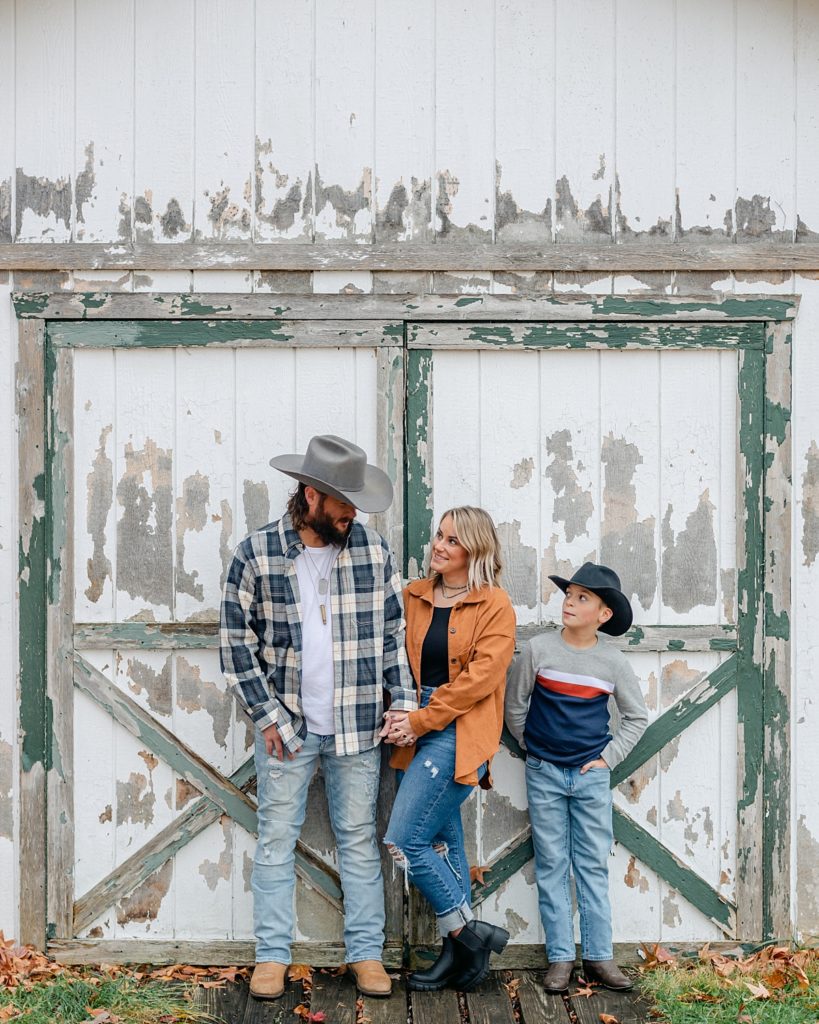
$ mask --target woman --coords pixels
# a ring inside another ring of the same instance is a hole
[[[433,541],[429,577],[411,583],[404,592],[408,657],[419,695],[419,711],[387,713],[383,736],[397,746],[390,763],[405,772],[397,794],[384,842],[434,908],[444,947],[432,968],[410,975],[410,989],[435,990],[450,985],[466,992],[479,984],[488,973],[490,951],[501,952],[510,937],[504,929],[474,920],[470,907],[470,875],[459,808],[479,782],[483,788],[491,787],[490,761],[498,749],[502,729],[505,679],[514,651],[515,617],[508,594],[498,585],[501,571],[498,536],[490,516],[481,508],[461,507],[446,511]]]

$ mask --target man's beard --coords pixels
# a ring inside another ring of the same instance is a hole
[[[343,547],[346,543],[352,523],[352,521],[345,530],[340,530],[329,516],[324,512],[324,498],[322,497],[312,518],[305,523],[324,543]]]

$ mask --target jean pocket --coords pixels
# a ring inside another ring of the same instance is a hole
[[[531,769],[536,771],[541,769],[543,761],[531,754],[527,754],[526,759],[526,765],[527,769]]]

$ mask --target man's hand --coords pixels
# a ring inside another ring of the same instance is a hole
[[[590,768],[602,768],[607,769],[610,767],[602,757],[591,761],[582,766],[580,770],[581,775],[586,773]]]
[[[263,730],[266,750],[268,756],[272,756],[275,750],[276,757],[279,761],[283,761],[286,754],[288,760],[293,760],[295,755],[285,750],[283,742],[275,725],[272,725]]]
[[[385,727],[387,734],[387,741],[399,746],[407,746],[411,745],[417,741],[417,737],[412,730],[409,721],[409,716],[407,712],[399,711],[389,713],[390,716]]]

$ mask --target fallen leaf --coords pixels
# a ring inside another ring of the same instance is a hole
[[[491,865],[474,865],[470,867],[470,879],[473,884],[476,882],[482,886],[486,886],[485,873],[491,870]]]
[[[308,1019],[309,1022],[317,1022],[317,1024],[321,1024],[326,1021],[326,1014],[322,1011],[317,1011],[314,1013],[310,1012]]]
[[[314,969],[310,966],[306,964],[291,964],[288,971],[288,976],[291,981],[311,981]]]
[[[310,1015],[309,1007],[304,1004],[299,1004],[293,1009],[293,1013],[299,1017],[304,1020],[308,1019]]]
[[[619,1019],[615,1016],[610,1014],[604,1013],[600,1013],[598,1016],[601,1024],[620,1024]]]
[[[771,994],[767,987],[761,983],[755,983],[751,981],[746,981],[745,984],[755,999],[766,999],[770,998]]]
[[[775,967],[764,975],[764,982],[768,989],[773,990],[781,989],[787,986],[789,979],[789,975],[783,970]]]
[[[698,991],[692,991],[684,994],[678,998],[680,1002],[689,1003],[699,1002],[716,1003],[720,1001],[719,997],[712,994]]]
[[[582,983],[574,993],[570,994],[569,998],[582,997],[588,998],[594,994],[594,989],[584,982]]]

